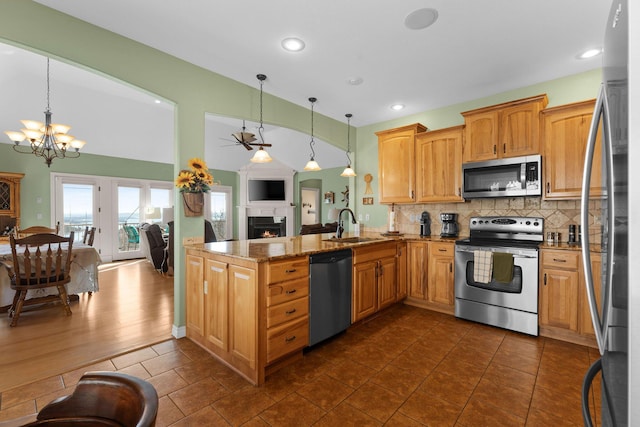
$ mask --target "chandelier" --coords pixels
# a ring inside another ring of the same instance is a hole
[[[258,133],[260,137],[260,141],[259,148],[254,155],[250,160],[251,162],[256,163],[267,163],[272,161],[271,157],[263,147],[267,145],[264,141],[263,132],[264,132],[263,121],[263,84],[267,77],[263,74],[259,74],[256,76],[260,83],[260,126],[258,129]]]
[[[347,139],[348,145],[345,153],[348,161],[347,166],[341,174],[341,176],[346,177],[355,177],[356,175],[355,171],[351,168],[351,160],[349,155],[350,149],[350,120],[353,114],[346,114],[348,126],[347,129]]]
[[[311,152],[310,159],[305,166],[303,170],[310,171],[317,171],[321,170],[321,168],[315,159],[315,152],[314,148],[315,143],[314,138],[313,122],[314,114],[314,105],[317,100],[315,97],[311,97],[309,100],[311,104],[311,135],[310,146]]]
[[[39,157],[43,157],[49,168],[54,158],[76,158],[80,156],[79,150],[87,143],[73,138],[75,137],[66,133],[70,130],[70,126],[51,123],[50,96],[50,70],[49,59],[47,56],[47,104],[45,112],[45,123],[32,120],[21,120],[24,127],[21,131],[6,131],[5,133],[14,143],[13,149],[22,154],[33,154]],[[21,147],[20,142],[26,139],[28,140],[30,145]]]

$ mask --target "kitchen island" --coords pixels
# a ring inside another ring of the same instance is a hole
[[[309,323],[309,255],[350,248],[354,254],[354,265],[352,321],[356,322],[406,297],[407,293],[406,262],[406,240],[441,241],[440,237],[422,238],[416,235],[393,237],[386,237],[372,233],[356,238],[332,239],[333,233],[322,234],[219,242],[186,246],[186,336],[209,351],[254,384],[262,384],[268,374],[302,357],[302,350],[308,345]]]

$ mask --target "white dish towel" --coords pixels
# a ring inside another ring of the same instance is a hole
[[[488,283],[492,280],[493,260],[493,253],[490,251],[474,250],[474,281],[480,283]]]

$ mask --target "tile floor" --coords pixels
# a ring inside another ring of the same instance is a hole
[[[580,391],[583,374],[597,355],[597,350],[550,339],[532,337],[457,319],[450,316],[399,304],[369,322],[351,328],[345,333],[307,352],[302,360],[270,376],[262,387],[254,387],[187,339],[171,340],[39,382],[7,391],[0,396],[0,421],[31,414],[56,397],[68,394],[86,370],[118,370],[146,379],[154,385],[160,397],[157,426],[220,426],[235,425],[262,426],[379,426],[581,426]]]

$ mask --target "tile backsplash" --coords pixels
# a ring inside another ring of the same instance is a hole
[[[440,213],[457,213],[460,236],[469,236],[469,219],[474,216],[516,216],[539,217],[544,218],[544,233],[551,232],[561,232],[561,242],[568,242],[568,229],[570,224],[580,224],[580,200],[543,201],[541,197],[515,197],[513,198],[476,199],[460,203],[402,205],[395,205],[397,229],[402,233],[411,234],[420,234],[420,218],[423,211],[429,212],[431,220],[431,235],[439,235],[441,227]],[[602,240],[602,226],[600,222],[600,200],[590,200],[589,239],[592,244],[600,244]]]

